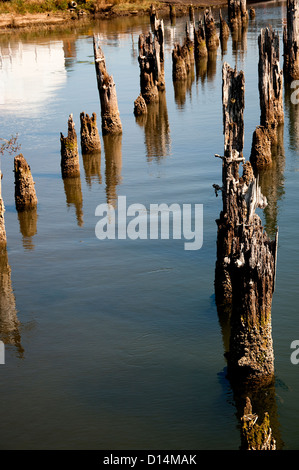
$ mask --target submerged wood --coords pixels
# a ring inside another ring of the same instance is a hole
[[[37,204],[37,200],[35,188],[35,184],[33,180],[30,168],[27,162],[22,154],[18,154],[14,159],[14,165],[15,187],[15,198],[16,210],[21,211],[36,208]]]
[[[94,112],[91,117],[83,112],[80,115],[80,120],[81,128],[80,126],[81,145],[82,153],[85,154],[101,151],[101,143],[97,125],[97,117]]]
[[[270,28],[263,28],[258,38],[259,52],[258,74],[259,80],[259,86],[260,108],[261,112],[260,119],[260,126],[257,127],[253,135],[252,149],[250,159],[255,169],[272,164],[271,149],[271,144],[277,142],[277,132],[278,126],[284,122],[283,95],[283,74],[279,64],[279,35]]]
[[[211,8],[205,10],[204,17],[204,23],[205,29],[206,43],[208,51],[216,51],[219,45],[219,39],[214,19]]]
[[[283,33],[284,55],[284,72],[286,80],[292,80],[299,79],[299,0],[287,0],[287,24],[284,28]]]
[[[95,64],[98,87],[101,105],[102,131],[103,135],[108,134],[117,134],[122,133],[122,126],[119,111],[115,84],[112,76],[108,74],[106,67],[105,57],[100,45],[99,35],[94,35],[93,40]]]
[[[5,212],[4,202],[3,202],[1,189],[2,183],[2,174],[0,169],[0,248],[3,247],[5,247],[7,242],[5,226],[4,212]]]
[[[160,66],[160,60],[156,53],[155,44],[152,37],[151,33],[146,34],[141,34],[139,37],[139,55],[138,59],[140,70],[140,86],[141,94],[147,104],[153,102],[157,102],[159,98],[158,87],[158,81]]]
[[[252,412],[252,406],[249,397],[246,397],[246,404],[244,408],[244,413],[241,419],[242,425],[242,441],[241,445],[243,450],[277,450],[276,441],[273,436],[272,430],[270,424],[269,414],[266,411],[263,421],[259,424],[258,420],[259,416]]]
[[[223,208],[217,221],[218,228],[217,241],[217,256],[215,278],[216,305],[230,305],[231,319],[230,343],[228,356],[228,375],[233,380],[263,384],[273,380],[274,370],[274,359],[271,329],[271,308],[275,277],[277,239],[273,243],[264,231],[260,217],[255,213],[256,207],[265,208],[267,204],[266,199],[261,193],[258,181],[255,177],[250,162],[245,162],[243,154],[244,126],[243,122],[244,102],[244,73],[231,69],[226,62],[223,66],[223,107],[224,153],[222,160],[222,186],[214,186],[216,191],[221,191],[222,195]],[[243,163],[243,174],[239,176],[239,164]]]
[[[68,134],[65,138],[62,133],[60,138],[61,144],[61,170],[63,178],[68,177],[76,177],[80,175],[79,153],[78,152],[77,136],[74,123],[72,113],[68,120]]]

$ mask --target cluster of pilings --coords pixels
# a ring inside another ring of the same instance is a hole
[[[260,217],[255,213],[258,207],[263,208],[267,207],[267,201],[261,192],[258,179],[255,175],[251,163],[245,160],[243,153],[244,135],[245,77],[242,71],[238,72],[225,63],[222,72],[223,83],[222,88],[224,145],[224,156],[219,156],[222,161],[222,186],[214,185],[216,193],[222,192],[222,210],[217,221],[218,230],[217,237],[217,256],[215,272],[215,289],[217,308],[229,318],[229,344],[226,352],[227,362],[227,375],[233,386],[246,391],[272,386],[274,381],[274,355],[273,348],[271,311],[275,282],[278,236],[272,241],[264,230]],[[240,163],[243,167],[242,174],[239,174]],[[248,419],[243,422],[249,426]]]
[[[159,92],[165,91],[164,57],[164,25],[163,20],[158,20],[154,15],[153,28],[153,34],[149,32],[148,34],[140,34],[138,46],[139,50],[138,60],[140,69],[140,93],[134,103],[134,113],[136,117],[147,113],[147,106],[153,103],[159,102]]]

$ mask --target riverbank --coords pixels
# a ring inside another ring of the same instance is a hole
[[[105,1],[92,1],[78,2],[75,8],[69,8],[70,4],[66,9],[60,8],[54,9],[50,11],[38,11],[38,1],[30,3],[36,7],[30,9],[28,3],[24,5],[24,9],[20,8],[20,2],[14,6],[14,1],[1,3],[0,16],[0,33],[12,31],[17,29],[28,30],[43,28],[50,29],[79,21],[79,22],[97,19],[106,19],[125,16],[134,16],[148,14],[152,2],[160,14],[168,13],[170,4],[174,4],[178,15],[186,13],[191,2],[195,8],[204,8],[209,6],[213,7],[226,5],[227,0],[191,0],[171,0],[163,2],[159,1],[153,2],[149,0],[145,0],[140,2],[135,1],[121,2],[117,0]]]

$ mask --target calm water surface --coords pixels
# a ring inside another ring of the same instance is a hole
[[[15,34],[0,38],[0,135],[6,137],[18,131],[21,149],[31,168],[39,201],[37,211],[20,217],[14,206],[13,158],[9,156],[2,157],[2,191],[6,209],[7,253],[1,260],[2,324],[18,330],[8,336],[1,334],[6,343],[6,364],[0,367],[1,449],[238,449],[241,443],[235,396],[225,375],[225,326],[219,319],[214,298],[214,272],[216,248],[216,219],[221,208],[221,198],[216,198],[212,185],[221,181],[221,163],[213,154],[223,152],[221,88],[221,68],[224,61],[244,71],[246,80],[245,155],[249,156],[253,131],[259,123],[259,101],[257,83],[257,37],[261,28],[271,24],[282,35],[283,20],[286,16],[285,2],[272,2],[256,6],[256,19],[249,22],[248,31],[239,42],[228,40],[226,51],[221,51],[204,66],[196,69],[186,88],[173,86],[171,55],[173,44],[183,38],[187,18],[177,18],[175,27],[165,18],[165,56],[166,92],[159,105],[151,109],[146,121],[135,121],[133,103],[139,93],[138,36],[150,28],[148,17],[101,22],[59,33]],[[299,227],[297,196],[299,168],[299,108],[290,102],[290,91],[285,87],[285,122],[281,149],[273,169],[260,177],[263,190],[269,199],[269,207],[261,216],[270,235],[279,226],[280,236],[276,293],[273,300],[273,333],[276,374],[275,388],[270,405],[276,436],[284,449],[299,449],[299,366],[290,364],[291,342],[299,337],[298,295]],[[204,204],[204,243],[199,251],[184,251],[183,240],[98,240],[95,235],[95,207],[107,201],[115,205],[118,195],[126,195],[128,204],[140,203],[148,207],[152,203]],[[122,138],[102,139],[102,152],[89,160],[80,154],[81,177],[62,181],[60,169],[60,132],[66,134],[68,115],[72,113],[79,134],[81,112],[101,114],[93,58],[92,33],[99,32],[108,70],[115,80],[123,129]]]

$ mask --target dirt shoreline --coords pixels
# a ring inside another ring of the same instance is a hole
[[[0,14],[0,33],[7,32],[12,32],[16,30],[33,30],[43,28],[52,28],[71,24],[78,22],[87,21],[97,19],[106,19],[127,16],[134,16],[148,14],[150,9],[139,10],[135,10],[132,4],[132,8],[124,11],[116,10],[108,6],[101,8],[96,12],[92,13],[73,11],[68,11],[57,13],[52,12],[46,13],[18,15],[12,14]],[[159,2],[160,4],[157,8],[157,12],[165,13],[169,11],[169,4],[174,4],[178,15],[186,13],[191,3],[194,7],[203,8],[207,7],[226,6],[228,0],[170,0],[163,2]]]

